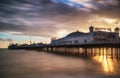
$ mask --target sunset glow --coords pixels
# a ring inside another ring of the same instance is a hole
[[[58,31],[57,35],[56,36],[60,38],[61,37],[63,37],[67,35],[69,33],[65,30],[61,30],[63,31]]]
[[[99,27],[112,28],[112,32],[114,29],[114,28],[120,25],[119,17],[120,15],[119,11],[120,4],[119,6],[120,1],[118,0],[35,0],[37,1],[29,0],[22,1],[20,0],[6,0],[4,1],[0,1],[0,10],[1,8],[0,15],[0,47],[3,48],[2,41],[4,41],[5,46],[6,47],[10,42],[4,40],[8,39],[12,39],[14,41],[22,43],[28,43],[30,34],[32,37],[33,35],[33,42],[37,43],[38,42],[50,43],[51,38],[58,37],[60,38],[66,35],[79,29],[79,31],[87,32],[89,31],[88,28],[91,24],[90,20],[91,21],[92,19],[92,25],[95,27]]]
[[[117,60],[113,58],[112,59],[110,55],[107,54],[111,52],[108,50],[107,51],[105,47],[104,49],[101,49],[100,53],[101,51],[101,55],[95,56],[94,55],[93,60],[99,63],[100,64],[101,64],[102,71],[104,71],[104,73],[109,74],[107,73],[111,74],[110,73],[114,74],[115,70],[116,67],[114,65],[116,61]]]

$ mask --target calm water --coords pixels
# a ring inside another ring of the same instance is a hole
[[[113,58],[113,59],[109,57],[106,58],[105,56],[95,56],[91,58],[84,58],[68,56],[55,55],[55,54],[45,52],[21,50],[0,50],[0,78],[97,78],[120,78],[120,60],[118,59]]]

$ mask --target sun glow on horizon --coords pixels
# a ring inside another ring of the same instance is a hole
[[[0,48],[6,48],[10,45],[8,44],[18,44],[19,45],[24,44],[28,44],[29,46],[30,42],[30,37],[26,35],[15,35],[3,33],[0,33]],[[32,36],[31,38],[32,44],[35,43],[42,43],[40,42],[47,44],[45,43],[50,43],[50,38],[42,37],[36,36]]]
[[[61,30],[57,32],[56,37],[60,38],[65,36],[69,33],[68,32],[67,30]]]

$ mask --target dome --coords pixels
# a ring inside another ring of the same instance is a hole
[[[77,31],[75,32],[73,32],[67,35],[66,37],[74,37],[78,36],[85,35],[85,33]]]
[[[119,31],[119,28],[117,27],[116,26],[115,31]]]

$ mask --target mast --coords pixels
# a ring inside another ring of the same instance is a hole
[[[92,27],[93,22],[92,24],[93,20],[92,15],[91,17],[91,21],[90,22]]]
[[[32,42],[31,39],[31,34],[30,36],[30,46]]]

